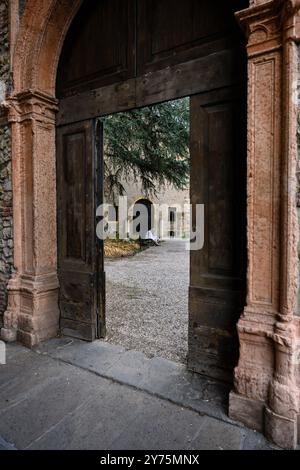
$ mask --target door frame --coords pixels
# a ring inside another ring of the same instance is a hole
[[[241,145],[236,149],[237,132],[233,131],[231,138],[236,139],[232,145],[232,156],[225,166],[229,166],[233,158],[238,165],[237,153],[244,162],[243,169],[246,165],[246,88],[241,79],[246,77],[246,71],[241,65],[242,47],[236,47],[194,60],[152,73],[151,82],[144,76],[123,81],[121,84],[105,86],[94,90],[77,94],[60,100],[57,123],[60,130],[67,126],[73,126],[109,115],[156,104],[162,102],[184,98],[189,89],[191,101],[198,96],[199,108],[203,112],[217,106],[220,113],[221,108],[228,110],[229,105],[232,109],[228,116],[229,120],[233,119],[232,113],[237,103],[241,102],[239,109],[243,116],[232,125],[233,130],[236,126],[245,127],[240,134]],[[232,382],[233,369],[236,364],[238,341],[234,326],[234,320],[239,317],[245,304],[246,274],[235,273],[224,270],[222,275],[217,276],[207,264],[207,276],[202,276],[202,284],[190,279],[188,331],[189,343],[188,365],[191,370],[210,375],[211,377]],[[245,170],[240,174],[243,181],[243,191],[236,194],[236,200],[245,199],[241,202],[239,212],[246,212],[246,191]],[[231,234],[237,239],[232,241],[232,247],[239,238],[236,232],[236,211],[228,191],[224,191],[224,196],[234,215],[234,229]],[[205,250],[207,256],[213,264],[213,256],[208,256],[212,248],[210,237],[206,237],[206,244],[211,246]],[[211,304],[218,312],[214,321],[208,319],[212,312]],[[233,263],[238,258],[233,247],[229,252]],[[193,269],[192,262],[198,262],[191,251],[191,274],[198,269]],[[211,346],[201,346],[207,343],[211,334]],[[177,78],[170,82],[167,78],[173,75]],[[194,119],[198,123],[204,123],[205,119]],[[246,220],[245,214],[240,214],[240,220]],[[236,173],[233,184],[238,187]],[[193,144],[193,154],[199,153]],[[199,309],[205,311],[204,315],[197,313]],[[245,222],[240,232],[246,231]],[[244,261],[245,256],[243,251],[240,256]],[[192,109],[191,107],[190,124],[192,124]],[[207,167],[203,157],[202,166]],[[204,203],[204,200],[199,201],[195,194],[198,203]],[[245,244],[244,232],[241,238]],[[143,89],[142,94],[139,90],[140,85]],[[206,205],[211,207],[208,199]],[[97,273],[100,277],[103,270]],[[191,201],[195,199],[191,193]],[[102,324],[106,320],[102,316]],[[102,308],[103,316],[106,309]],[[244,272],[246,267],[244,262]],[[207,209],[206,214],[210,213]]]

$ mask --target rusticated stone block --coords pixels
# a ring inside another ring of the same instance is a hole
[[[263,432],[264,424],[264,410],[265,406],[264,402],[247,398],[232,391],[229,398],[229,416],[234,420],[239,421],[243,423],[247,426],[258,431]]]

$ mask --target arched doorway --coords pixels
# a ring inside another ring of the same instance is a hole
[[[143,230],[141,227],[137,227],[137,230],[140,235],[142,239],[145,239],[148,231],[150,231],[153,227],[153,205],[151,201],[149,199],[141,198],[136,201],[133,210],[133,218],[136,219],[143,216],[141,212],[139,207],[140,205],[144,207],[144,211],[142,208],[142,211],[147,219],[147,225],[145,222],[145,226]]]
[[[299,395],[297,354],[299,341],[299,317],[295,315],[296,309],[298,267],[296,262],[297,258],[296,167],[297,163],[296,126],[297,105],[293,91],[298,78],[297,43],[299,39],[299,1],[255,0],[241,3],[237,0],[233,3],[238,11],[237,16],[246,31],[248,51],[248,115],[247,186],[248,242],[247,305],[239,322],[240,358],[235,373],[235,388],[230,401],[230,415],[259,430],[265,429],[275,442],[286,447],[294,447],[297,436],[296,425],[299,408],[296,401]],[[55,89],[57,67],[62,46],[69,27],[82,2],[65,0],[27,0],[25,11],[16,36],[16,45],[12,60],[13,90],[5,104],[11,126],[12,144],[14,243],[14,272],[8,286],[8,303],[1,335],[7,341],[19,340],[30,347],[57,334],[59,324],[56,227],[55,118],[58,106]],[[95,94],[91,94],[88,105],[98,107]],[[109,95],[108,100],[102,102],[101,109],[116,95]],[[175,87],[178,74],[170,74]],[[120,95],[117,105],[125,105]],[[80,106],[76,106],[80,120]],[[284,218],[284,225],[279,215]]]
[[[195,371],[231,381],[233,368],[237,361],[237,345],[236,324],[245,304],[246,257],[246,63],[244,39],[234,17],[234,8],[219,0],[212,6],[208,2],[192,0],[186,2],[119,0],[93,1],[83,3],[68,32],[60,58],[57,80],[57,95],[60,99],[58,119],[58,234],[61,326],[63,333],[90,340],[103,336],[104,288],[104,276],[97,270],[103,263],[95,258],[97,244],[94,237],[96,199],[101,199],[101,183],[94,187],[92,183],[101,172],[102,149],[93,142],[101,140],[95,133],[94,120],[99,117],[186,96],[190,97],[191,157],[191,201],[195,208],[197,204],[205,204],[205,242],[203,250],[191,250],[190,306],[189,323],[189,367]],[[100,247],[100,259],[104,250]]]

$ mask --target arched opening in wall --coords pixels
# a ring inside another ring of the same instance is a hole
[[[151,201],[145,198],[142,198],[137,200],[134,204],[133,211],[133,220],[136,221],[136,226],[135,228],[141,239],[145,240],[147,236],[147,232],[152,230],[153,226],[153,205]],[[145,219],[143,224],[139,220],[141,217]],[[144,229],[142,229],[142,225],[144,225]]]
[[[247,6],[248,1],[238,0],[228,3],[221,0],[213,2],[194,0],[181,1],[161,0],[90,0],[84,2],[70,28],[62,51],[57,78],[57,95],[60,100],[57,133],[58,243],[60,293],[61,329],[64,334],[87,340],[102,338],[106,336],[105,307],[105,276],[103,266],[104,244],[96,229],[105,217],[96,209],[103,203],[105,138],[103,118],[118,113],[127,113],[179,99],[187,99],[189,104],[190,143],[190,198],[192,206],[189,289],[188,334],[188,365],[190,369],[214,377],[231,380],[233,368],[237,362],[238,347],[236,335],[236,324],[245,303],[246,239],[246,63],[244,39],[234,17],[234,12]],[[168,214],[169,221],[173,223],[176,214],[172,205]]]

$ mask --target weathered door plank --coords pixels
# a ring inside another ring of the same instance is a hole
[[[57,162],[58,224],[58,270],[60,285],[59,305],[61,312],[61,330],[63,334],[91,341],[99,336],[98,314],[99,310],[99,289],[101,288],[102,278],[98,276],[99,260],[103,254],[96,243],[96,213],[97,191],[95,178],[97,153],[95,143],[95,134],[94,121],[90,120],[57,128]]]
[[[189,349],[188,364],[190,369],[226,380],[231,380],[232,371],[237,359],[238,344],[236,334],[236,324],[245,302],[245,252],[246,248],[245,233],[246,221],[245,217],[246,191],[245,164],[246,166],[245,127],[245,110],[243,104],[243,89],[239,87],[231,87],[191,97],[191,143],[190,147],[191,157],[191,204],[205,204],[205,231],[203,250],[191,251],[189,338]]]
[[[109,114],[128,110],[204,92],[232,85],[239,82],[240,78],[235,49],[218,52],[214,54],[147,74],[141,77],[89,91],[65,98],[60,101],[60,107],[57,119],[59,125],[95,118]]]

